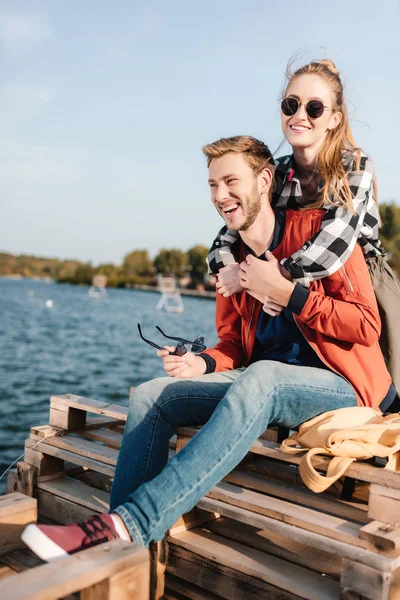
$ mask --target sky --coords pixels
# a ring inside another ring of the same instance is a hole
[[[400,0],[352,2],[340,0],[330,4],[306,0],[273,1],[201,0],[138,1],[132,0],[0,0],[0,251],[92,261],[95,265],[106,262],[120,263],[130,250],[147,248],[153,257],[162,247],[186,250],[197,244],[209,245],[224,222],[211,204],[202,146],[223,136],[249,134],[264,140],[274,151],[281,141],[279,102],[287,61],[296,53],[298,67],[314,58],[331,58],[342,73],[355,141],[374,159],[381,201],[400,200],[397,184],[399,168],[400,106]],[[290,150],[285,145],[280,154]]]

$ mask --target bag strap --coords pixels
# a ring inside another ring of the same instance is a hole
[[[322,448],[312,448],[307,453],[300,461],[300,474],[303,481],[308,488],[317,493],[323,492],[331,485],[335,482],[345,473],[347,469],[356,459],[349,457],[333,457],[331,460],[327,470],[326,476],[320,475],[311,463],[312,456],[320,454],[329,454]]]
[[[280,449],[284,452],[290,454],[298,454],[306,452],[309,450],[307,447],[297,447],[297,439],[298,433],[296,432],[286,439],[281,442]]]

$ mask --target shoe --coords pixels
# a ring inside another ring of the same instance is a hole
[[[22,541],[36,554],[44,561],[50,562],[91,547],[120,537],[115,529],[111,515],[107,513],[99,515],[94,515],[84,522],[71,524],[66,526],[40,525],[30,524],[24,530],[21,537]]]

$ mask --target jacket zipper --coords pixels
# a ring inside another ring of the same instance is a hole
[[[250,331],[252,320],[254,313],[256,302],[256,301],[257,300],[253,299],[253,303],[250,316],[247,332],[246,341],[246,348],[248,356],[247,364],[249,362],[250,358],[249,347],[249,343]]]
[[[347,284],[349,293],[352,294],[354,293],[354,288],[346,270],[344,264],[341,269],[342,272],[345,280]]]

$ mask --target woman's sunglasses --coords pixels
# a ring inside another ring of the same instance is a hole
[[[311,100],[306,103],[305,108],[307,114],[310,118],[315,119],[320,118],[323,114],[325,109],[333,110],[326,106],[325,106],[321,100]],[[293,97],[287,97],[282,100],[281,105],[281,109],[284,115],[289,116],[293,116],[297,112],[299,108],[303,103]]]
[[[170,336],[166,335],[161,329],[160,327],[156,326],[156,328],[165,338],[173,340],[178,342],[174,352],[169,352],[170,356],[171,355],[183,356],[189,350],[195,353],[199,353],[206,349],[206,345],[204,343],[204,337],[200,336],[196,337],[194,341],[190,341],[183,338]],[[140,323],[137,324],[141,339],[153,347],[160,350],[164,349],[163,347],[145,338],[142,333]]]

